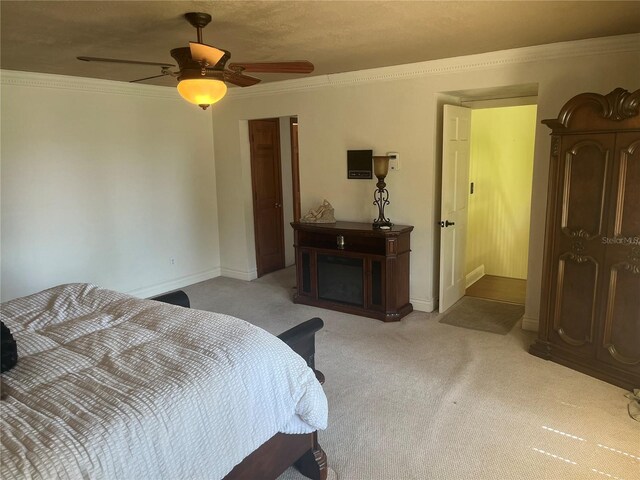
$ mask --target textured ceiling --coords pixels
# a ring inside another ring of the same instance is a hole
[[[127,81],[160,73],[157,67],[79,62],[75,56],[90,56],[173,63],[169,50],[195,40],[195,30],[181,17],[187,11],[209,12],[214,20],[204,31],[204,42],[232,51],[231,61],[247,61],[310,60],[316,68],[312,75],[352,71],[547,43],[640,32],[640,2],[520,1],[501,2],[411,1],[68,1],[5,1],[0,2],[1,32],[0,66],[5,69],[49,73]],[[295,75],[256,74],[263,82],[300,77]],[[164,77],[147,83],[175,86],[174,78]]]

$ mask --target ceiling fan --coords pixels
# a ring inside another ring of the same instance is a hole
[[[190,12],[183,15],[186,19],[197,31],[197,42],[189,42],[189,47],[181,47],[172,49],[170,53],[178,65],[178,71],[172,71],[175,65],[166,63],[79,56],[77,60],[157,66],[161,69],[161,74],[130,81],[131,83],[140,82],[164,76],[176,77],[178,81],[177,89],[181,96],[189,102],[198,105],[204,109],[223,98],[227,91],[226,82],[242,87],[252,86],[260,82],[260,79],[245,74],[245,72],[266,73],[299,73],[304,74],[311,73],[315,67],[308,61],[271,62],[251,63],[227,63],[231,56],[229,51],[202,43],[202,29],[210,23],[212,18],[210,14],[198,12]]]

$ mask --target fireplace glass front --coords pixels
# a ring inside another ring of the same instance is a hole
[[[359,258],[350,258],[338,256],[319,254],[317,260],[318,299],[320,299],[364,307],[363,264],[363,259]]]

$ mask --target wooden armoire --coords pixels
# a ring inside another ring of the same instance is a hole
[[[620,87],[606,95],[587,93],[577,95],[566,103],[556,119],[543,121],[552,131],[540,321],[538,338],[529,350],[532,354],[551,360],[627,389],[640,388],[640,89],[630,93]]]

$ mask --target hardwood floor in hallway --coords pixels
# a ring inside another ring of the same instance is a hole
[[[526,292],[526,280],[522,279],[510,278],[491,275],[484,275],[482,278],[466,289],[466,296],[495,300],[511,303],[520,304],[524,305]]]

